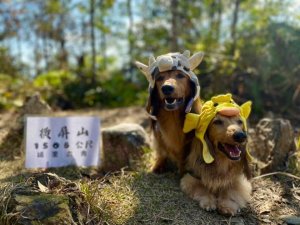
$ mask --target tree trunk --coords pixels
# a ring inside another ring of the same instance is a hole
[[[33,75],[38,76],[40,72],[39,67],[40,60],[39,51],[40,47],[39,45],[39,41],[37,36],[34,36],[35,39],[34,44],[34,72],[35,74]]]
[[[171,0],[171,7],[170,5],[171,11],[171,51],[175,52],[178,51],[178,0]]]
[[[95,11],[95,0],[90,0],[90,34],[91,42],[92,60],[91,67],[92,79],[92,83],[94,84],[96,80],[96,54],[95,37],[94,17]]]
[[[222,4],[221,0],[217,0],[217,14],[216,29],[216,41],[219,42],[221,29],[222,13]]]
[[[238,17],[240,2],[240,0],[235,0],[234,6],[233,17],[231,27],[231,34],[232,44],[230,53],[233,55],[234,55],[236,48],[236,29],[238,21]]]
[[[128,51],[129,57],[129,68],[131,68],[133,59],[133,43],[134,45],[133,38],[133,33],[132,29],[134,21],[133,20],[132,9],[131,0],[127,0],[127,8],[129,21],[128,36],[128,43],[129,47]]]
[[[102,54],[103,60],[103,69],[106,70],[107,66],[107,53],[106,55],[107,45],[106,35],[105,31],[101,31],[100,38],[101,56]],[[99,4],[101,13],[102,15],[100,17],[100,23],[104,25],[105,22],[104,21],[105,10],[103,4],[104,0],[100,0]]]
[[[60,69],[68,69],[68,53],[65,47],[66,41],[64,37],[60,40],[60,54],[59,61],[60,59],[59,65],[60,63]]]
[[[44,34],[42,39],[43,45],[43,54],[45,62],[45,71],[48,71],[49,67],[49,56],[48,47],[48,43],[46,35]]]
[[[16,43],[18,50],[18,55],[17,53],[18,57],[18,60],[21,64],[22,58],[22,43],[21,45],[22,41],[19,33],[17,33],[16,39]]]
[[[212,45],[210,44],[214,43],[214,38],[215,34],[214,36],[215,30],[215,15],[216,5],[216,1],[214,0],[209,4],[209,22],[210,26],[209,31],[209,44]]]
[[[59,58],[60,62],[59,63],[59,69],[68,69],[68,53],[66,47],[66,43],[67,41],[65,35],[65,15],[63,12],[60,16],[60,24],[58,29],[59,35],[58,34],[59,40],[60,49]]]

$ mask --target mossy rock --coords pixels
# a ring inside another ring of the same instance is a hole
[[[86,224],[88,213],[87,211],[89,207],[84,198],[84,196],[76,184],[63,178],[61,178],[54,174],[46,173],[44,174],[39,174],[31,178],[24,184],[19,184],[10,190],[7,202],[3,203],[7,205],[6,216],[0,218],[0,223],[23,225],[35,225],[39,224],[56,225],[65,225]]]
[[[54,194],[40,193],[36,195],[15,195],[14,197],[16,205],[15,206],[15,212],[22,214],[17,224],[27,225],[44,224],[76,224],[73,219],[71,211],[69,207],[70,204],[68,196]]]

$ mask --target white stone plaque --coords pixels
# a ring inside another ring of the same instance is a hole
[[[25,168],[40,168],[59,167],[71,165],[82,166],[98,166],[100,162],[100,123],[100,119],[97,117],[74,116],[68,117],[48,117],[28,116],[26,119],[26,126],[25,130],[26,138],[26,153]]]

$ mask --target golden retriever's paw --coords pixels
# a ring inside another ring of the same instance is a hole
[[[233,216],[240,212],[240,208],[238,204],[235,202],[231,200],[219,200],[217,208],[219,213],[228,216]]]
[[[194,197],[196,198],[194,199],[198,201],[201,208],[207,211],[211,211],[216,209],[217,208],[217,204],[216,199],[213,195],[210,195],[206,196],[202,196]]]

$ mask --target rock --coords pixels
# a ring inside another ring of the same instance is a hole
[[[49,194],[42,193],[35,195],[20,195],[16,194],[14,197],[17,205],[15,210],[23,215],[19,220],[19,224],[32,224],[39,221],[44,224],[75,224],[75,223],[72,217],[72,214],[69,208],[69,199],[67,196],[56,194]]]
[[[132,167],[135,160],[140,159],[143,154],[145,148],[149,148],[149,142],[147,134],[144,129],[144,128],[137,124],[131,123],[124,123],[111,127],[102,129],[103,147],[103,165],[102,169],[107,172],[108,171],[112,171],[119,170],[124,167]]]
[[[50,106],[43,100],[38,92],[35,93],[35,94],[26,98],[23,105],[19,111],[19,115],[17,119],[16,130],[24,129],[24,120],[26,115],[35,115],[48,114],[52,112],[52,110]]]
[[[16,120],[11,122],[8,132],[0,144],[0,157],[2,157],[10,160],[24,152],[24,143],[23,139],[25,120],[25,115],[30,115],[47,114],[52,111],[49,105],[43,101],[38,92],[32,96],[28,97],[25,101],[23,105],[16,113]]]
[[[87,220],[89,206],[84,197],[83,193],[81,192],[76,184],[68,180],[59,177],[55,174],[47,173],[42,174],[37,174],[36,176],[29,178],[25,184],[15,186],[9,193],[10,197],[8,198],[6,215],[9,217],[7,221],[12,222],[10,223],[20,225],[47,224],[51,225],[70,224],[70,225],[77,224],[86,224]]]
[[[251,129],[249,131],[249,148],[253,156],[263,163],[261,170],[262,173],[267,173],[273,171],[284,170],[287,166],[288,158],[291,152],[295,151],[294,133],[291,125],[289,121],[281,118],[277,119],[264,118],[257,123],[255,130]]]

